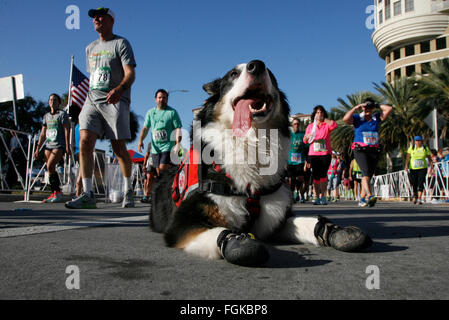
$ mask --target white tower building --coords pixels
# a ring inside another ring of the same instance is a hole
[[[376,25],[372,40],[380,56],[386,63],[385,75],[388,82],[417,73],[422,73],[422,67],[432,61],[449,57],[449,0],[374,0],[376,8]]]

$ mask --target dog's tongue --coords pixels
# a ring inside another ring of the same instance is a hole
[[[246,100],[242,99],[236,104],[234,112],[233,127],[233,135],[237,137],[244,137],[251,127],[251,114],[249,106],[254,100]]]

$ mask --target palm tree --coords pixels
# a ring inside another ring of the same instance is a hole
[[[415,117],[413,113],[419,101],[417,97],[417,87],[415,79],[411,78],[402,78],[392,83],[386,83],[384,82],[380,85],[374,83],[375,88],[384,98],[389,105],[393,106],[393,110],[388,119],[382,123],[379,132],[379,136],[385,147],[389,160],[389,168],[392,164],[391,159],[392,152],[397,148],[401,154],[404,161],[409,146],[412,142],[414,136],[421,135],[425,139],[430,138],[431,132],[425,123],[422,118]]]
[[[418,87],[418,97],[421,99],[414,113],[418,117],[423,119],[427,117],[434,108],[436,108],[440,116],[445,120],[445,124],[441,129],[440,138],[445,139],[449,139],[449,107],[448,109],[449,101],[449,59],[443,59],[432,63],[429,67],[424,66],[423,74],[427,74],[420,78],[417,83]]]

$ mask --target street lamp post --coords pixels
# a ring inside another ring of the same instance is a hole
[[[169,94],[176,92],[180,92],[185,93],[189,92],[189,90],[183,89],[177,89],[175,90],[171,90],[167,91],[169,92]]]

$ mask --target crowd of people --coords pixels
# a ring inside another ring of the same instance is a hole
[[[379,138],[379,130],[380,122],[386,120],[393,108],[387,105],[379,105],[369,98],[366,101],[347,112],[343,119],[344,122],[354,127],[354,140],[352,147],[354,158],[349,166],[343,160],[341,154],[332,150],[331,137],[331,132],[337,128],[337,123],[329,118],[327,112],[323,106],[319,105],[314,108],[311,117],[311,121],[303,135],[303,144],[298,149],[297,136],[302,136],[297,127],[295,119],[292,124],[292,130],[291,159],[289,159],[289,181],[293,192],[300,192],[300,196],[294,199],[304,202],[305,197],[302,186],[304,178],[299,179],[295,176],[298,169],[294,169],[293,166],[300,166],[302,177],[306,171],[311,170],[311,178],[313,185],[313,205],[327,205],[329,200],[336,202],[339,198],[339,186],[344,180],[345,190],[349,190],[351,185],[354,185],[359,202],[359,207],[374,206],[376,202],[376,198],[373,193],[370,181],[375,172],[381,150]],[[297,164],[293,163],[294,158],[301,159],[302,163]],[[373,113],[377,109],[381,110],[377,113]],[[302,154],[298,155],[299,150],[302,150]],[[360,185],[360,192],[357,191]]]
[[[354,140],[351,146],[353,159],[332,150],[331,134],[337,127],[337,123],[330,119],[325,108],[319,104],[312,110],[311,121],[304,132],[300,130],[301,122],[294,118],[291,124],[291,146],[286,171],[294,202],[306,202],[310,197],[309,190],[312,185],[313,205],[327,205],[329,201],[335,202],[340,199],[342,190],[345,198],[357,200],[360,207],[373,207],[377,200],[372,189],[371,181],[376,169],[382,149],[379,139],[379,129],[381,122],[386,120],[392,111],[392,106],[377,103],[368,99],[347,112],[342,121],[354,127]],[[80,144],[80,174],[77,180],[77,197],[65,204],[67,208],[76,209],[96,208],[96,202],[92,187],[92,178],[94,166],[93,153],[97,139],[104,136],[109,139],[124,178],[124,192],[123,207],[134,207],[134,195],[131,173],[132,163],[125,141],[131,137],[129,120],[131,96],[131,87],[135,79],[136,63],[131,45],[126,39],[113,33],[115,15],[109,8],[90,9],[89,13],[99,38],[87,46],[86,51],[88,71],[91,75],[87,99],[79,116]],[[169,92],[161,88],[155,92],[155,107],[148,111],[139,137],[138,150],[142,152],[146,136],[151,132],[151,140],[146,149],[144,168],[144,196],[141,202],[150,202],[152,181],[171,165],[171,155],[182,151],[181,121],[177,111],[168,105]],[[44,202],[48,203],[61,201],[60,181],[54,167],[66,152],[69,156],[71,151],[67,113],[59,109],[61,98],[56,94],[50,94],[49,101],[50,112],[45,115],[35,155],[36,159],[42,146],[45,141],[45,155],[52,193]],[[430,174],[435,175],[432,164],[442,160],[443,154],[435,153],[423,144],[422,137],[417,136],[408,151],[405,169],[409,172],[414,194],[413,202],[422,204],[425,177],[430,169]],[[171,140],[172,133],[176,134],[176,140]],[[434,186],[441,182],[433,181]],[[447,153],[444,160],[449,160]]]
[[[331,137],[331,132],[337,128],[336,122],[328,119],[327,111],[321,106],[316,106],[313,110],[310,123],[305,131],[299,131],[300,121],[295,118],[291,124],[291,144],[287,171],[289,184],[292,190],[294,202],[304,202],[312,196],[314,205],[327,205],[329,201],[336,202],[340,200],[340,192],[344,192],[343,198],[358,201],[358,205],[362,207],[372,207],[378,202],[372,188],[372,180],[382,151],[382,147],[379,140],[379,127],[381,122],[388,118],[392,110],[392,106],[377,103],[368,98],[365,102],[348,111],[343,118],[343,122],[354,127],[354,140],[351,146],[352,154],[344,156],[338,152],[332,150]],[[408,150],[404,169],[408,173],[410,184],[413,190],[412,200],[414,204],[423,204],[425,189],[426,178],[431,177],[428,197],[432,203],[441,203],[444,198],[447,180],[443,178],[439,179],[434,168],[440,162],[440,175],[447,176],[449,172],[449,168],[445,168],[441,164],[449,162],[449,148],[437,151],[424,146],[422,136],[415,136],[414,143]],[[440,195],[434,193],[435,188],[439,190]],[[313,190],[309,189],[308,185],[313,185]]]

